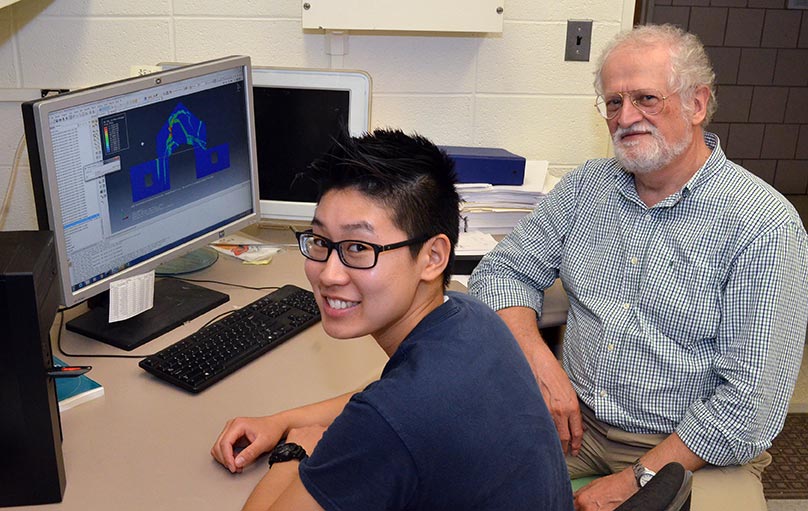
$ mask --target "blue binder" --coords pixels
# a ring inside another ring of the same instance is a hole
[[[459,183],[488,183],[494,185],[520,185],[524,183],[525,158],[514,154],[504,149],[496,148],[450,146],[440,146],[455,163],[455,168]]]

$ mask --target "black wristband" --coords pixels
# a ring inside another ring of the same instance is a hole
[[[285,442],[277,445],[270,453],[268,459],[268,466],[270,467],[275,463],[284,462],[294,460],[300,461],[308,457],[308,455],[303,447],[295,443]]]

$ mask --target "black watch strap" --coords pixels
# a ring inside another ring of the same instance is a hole
[[[268,464],[270,468],[275,463],[284,462],[294,460],[300,461],[308,457],[308,455],[303,447],[297,444],[289,442],[279,444],[269,453]]]

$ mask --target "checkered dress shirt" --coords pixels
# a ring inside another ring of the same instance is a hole
[[[579,397],[604,422],[633,433],[677,433],[687,446],[709,463],[719,465],[742,464],[767,449],[782,426],[800,366],[808,316],[808,238],[794,207],[769,185],[726,158],[715,135],[706,132],[705,140],[713,152],[706,163],[681,190],[650,208],[639,199],[632,174],[625,173],[614,159],[591,160],[564,177],[547,197],[479,265],[469,282],[470,292],[497,310],[514,306],[529,306],[541,314],[544,290],[559,276],[571,301],[563,347],[563,364]]]

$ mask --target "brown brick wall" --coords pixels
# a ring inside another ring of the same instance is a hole
[[[709,130],[718,134],[729,158],[744,166],[787,194],[808,194],[808,10],[787,9],[787,0],[648,0],[646,8],[649,13],[649,22],[676,24],[700,37],[705,45],[716,69],[718,109]]]

